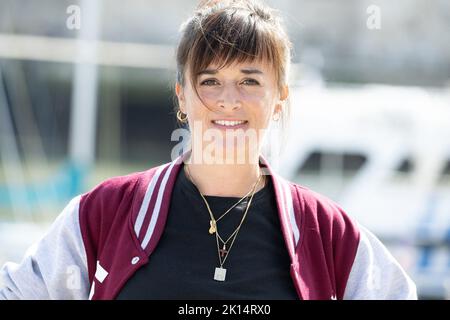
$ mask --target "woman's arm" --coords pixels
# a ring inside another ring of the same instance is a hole
[[[344,295],[344,299],[359,300],[412,300],[417,299],[416,286],[399,264],[386,248],[370,231],[359,225],[360,231],[360,240],[356,256],[349,277]]]
[[[6,263],[0,271],[1,282],[0,293],[0,299],[88,299],[89,291],[89,285],[86,255],[81,233],[79,219],[79,207],[80,197],[76,197],[65,208],[55,221],[46,235],[29,248],[20,264]]]

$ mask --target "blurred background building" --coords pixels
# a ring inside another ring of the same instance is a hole
[[[417,282],[421,298],[450,298],[450,2],[445,0],[349,1],[311,0],[265,1],[281,12],[294,46],[292,77],[292,122],[283,154],[274,162],[284,176],[324,194],[341,204],[345,210],[378,235]],[[148,168],[170,160],[171,149],[177,142],[171,140],[171,133],[176,127],[173,99],[175,72],[174,46],[177,42],[179,25],[189,17],[198,1],[90,0],[0,0],[0,265],[7,260],[18,261],[31,243],[40,237],[70,198],[89,189],[106,178]]]

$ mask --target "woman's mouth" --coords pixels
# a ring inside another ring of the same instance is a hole
[[[213,123],[215,127],[222,129],[237,129],[244,128],[247,126],[248,122],[247,120],[212,120],[214,121],[210,121]]]

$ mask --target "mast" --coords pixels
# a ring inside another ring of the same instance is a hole
[[[69,156],[73,165],[82,169],[91,167],[94,164],[95,158],[96,125],[97,113],[97,101],[98,67],[97,61],[98,55],[98,44],[100,29],[100,18],[101,0],[81,0],[81,26],[77,43],[76,60],[74,70],[69,137]]]

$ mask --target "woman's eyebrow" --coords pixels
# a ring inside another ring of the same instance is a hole
[[[197,74],[198,76],[206,74],[209,75],[217,74],[218,70],[217,72],[217,69],[204,69],[206,70],[199,71]]]
[[[240,69],[241,73],[248,74],[263,74],[263,72],[261,70],[252,68],[253,69]]]
[[[250,69],[241,69],[240,72],[248,75],[249,74],[265,74],[261,70],[253,68]],[[199,71],[197,74],[198,76],[203,75],[213,75],[218,73],[218,70],[216,69],[204,69],[206,70]]]

